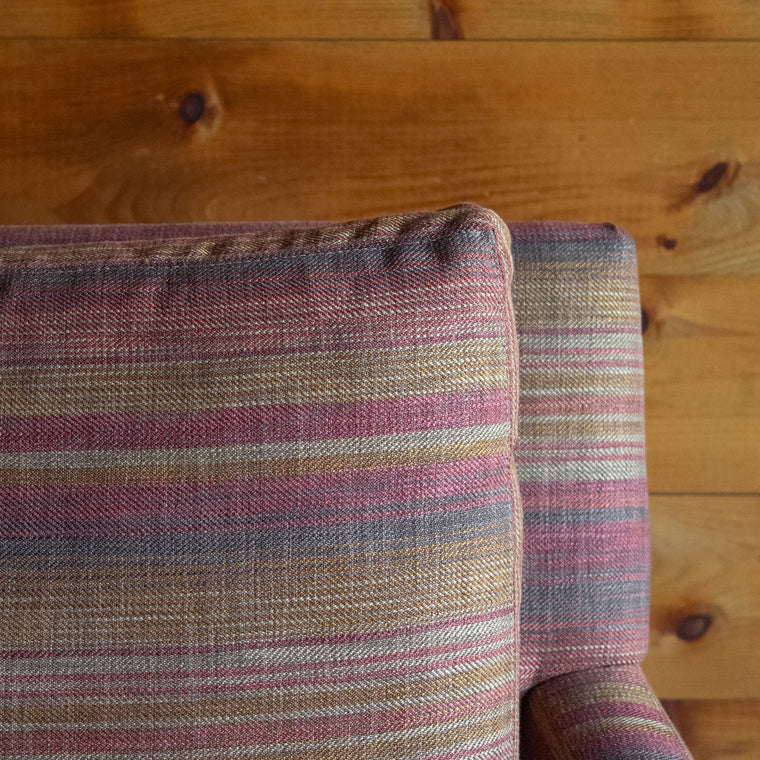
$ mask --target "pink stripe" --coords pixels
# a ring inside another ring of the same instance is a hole
[[[556,512],[557,504],[562,504],[562,509],[585,509],[591,507],[639,507],[647,505],[647,481],[643,479],[622,480],[618,479],[596,481],[553,481],[520,483],[520,491],[524,506],[532,511],[541,510]]]
[[[503,422],[511,403],[509,392],[505,388],[464,393],[447,393],[424,396],[408,396],[376,401],[364,400],[346,404],[336,403],[263,406],[182,413],[169,412],[158,414],[120,413],[93,415],[71,415],[0,417],[0,452],[106,449],[133,450],[212,447],[275,442],[321,440],[329,433],[329,438],[356,438],[441,428],[455,424],[459,427]]]

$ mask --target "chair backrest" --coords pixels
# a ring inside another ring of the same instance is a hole
[[[649,578],[649,529],[644,447],[643,370],[640,311],[635,248],[631,238],[612,224],[589,225],[537,222],[510,224],[515,271],[513,291],[520,355],[520,409],[516,460],[523,507],[524,529],[521,623],[521,684],[523,691],[536,683],[567,672],[595,666],[642,661],[648,642]]]
[[[547,678],[587,667],[642,661],[648,644],[649,584],[649,530],[644,445],[643,368],[636,256],[633,239],[612,224],[509,223],[515,265],[513,294],[520,349],[520,397],[519,436],[516,455],[524,518],[524,530],[520,662],[522,691]],[[18,244],[72,243],[81,240],[149,239],[249,232],[283,225],[275,223],[226,223],[21,227],[5,227],[0,235],[0,247]],[[288,226],[311,226],[319,223],[299,222]]]

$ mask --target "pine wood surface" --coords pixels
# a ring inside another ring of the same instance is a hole
[[[647,459],[650,490],[654,492],[760,492],[760,405],[757,400],[760,386],[760,274],[736,275],[643,276],[640,281],[642,305],[644,312],[645,393],[647,428]]]
[[[3,20],[0,35],[40,37],[172,38],[367,39],[545,39],[731,39],[760,37],[760,8],[746,0],[637,0],[633,2],[611,2],[607,0],[426,0],[315,0],[309,2],[258,0],[171,0],[1,0],[0,5]]]
[[[343,219],[475,200],[509,219],[612,220],[634,235],[639,252],[644,323],[648,447],[653,549],[651,651],[644,668],[699,759],[759,757],[760,531],[760,432],[760,8],[743,0],[643,0],[637,3],[418,0],[368,4],[358,0],[266,3],[220,0],[216,3],[91,0],[0,0],[0,223],[113,222],[300,218]],[[462,37],[453,43],[413,41]]]
[[[683,494],[651,496],[652,573],[650,649],[644,667],[648,679],[660,697],[679,699],[721,699],[760,698],[760,624],[760,496]]]
[[[6,177],[0,186],[0,223],[271,218],[344,218],[473,200],[492,207],[509,219],[614,220],[636,237],[644,274],[760,273],[756,231],[760,213],[760,70],[760,43],[686,42],[510,43],[508,56],[502,43],[331,42],[81,41],[12,40],[0,43],[0,161]],[[180,105],[189,92],[205,96],[203,116],[191,125],[180,119]],[[707,75],[705,61],[722,76]]]
[[[760,755],[760,700],[677,700],[664,702],[666,709],[687,743],[696,760],[756,760]]]

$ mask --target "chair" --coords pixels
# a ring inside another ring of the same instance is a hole
[[[634,241],[614,226],[538,222],[507,224],[514,268],[511,297],[519,347],[519,412],[517,444],[513,452],[520,494],[512,500],[515,518],[505,551],[514,551],[518,576],[519,642],[513,642],[514,687],[520,694],[519,755],[524,758],[647,759],[687,758],[691,756],[646,681],[640,665],[646,651],[648,631],[649,544],[644,442],[641,334]],[[190,252],[202,241],[204,256],[223,242],[254,240],[271,232],[306,240],[316,224],[205,223],[188,225],[85,225],[0,229],[0,249],[45,252],[50,261],[66,250],[75,282],[80,248],[108,249],[113,244],[147,251],[160,261],[163,245],[176,251],[186,241]],[[136,701],[136,724],[115,709],[112,723],[91,712],[100,729],[111,724],[112,748],[102,743],[99,757],[118,757],[129,748],[128,728],[169,709],[157,696]],[[428,238],[402,238],[418,222],[407,219],[371,227],[374,244],[382,249],[382,266],[391,268]],[[455,229],[464,246],[492,222],[473,206],[441,213],[439,229]],[[202,733],[194,739],[134,738],[141,752],[181,750],[189,757],[209,739]],[[502,743],[462,745],[456,757],[500,758],[514,755],[517,749],[505,739]],[[418,757],[433,757],[435,747],[424,738],[410,739],[400,748],[383,748],[406,758],[419,741]],[[17,736],[10,744],[18,757],[47,757],[45,747]],[[13,436],[45,438],[46,430],[31,432],[17,415],[5,427]],[[0,547],[0,564],[22,560],[18,543],[4,537],[6,555]],[[355,758],[380,756],[352,746],[333,755]],[[136,699],[140,684],[125,685],[124,698]],[[48,504],[65,525],[66,505]],[[25,674],[17,653],[8,672]],[[241,547],[219,543],[211,548],[225,554]],[[461,263],[442,254],[441,271]],[[198,308],[198,330],[204,331],[204,309]],[[333,756],[315,734],[314,747]],[[349,234],[361,236],[370,228],[359,225]],[[133,433],[120,428],[116,433],[132,441]],[[166,389],[158,380],[152,392],[160,395]],[[15,280],[5,272],[12,298]],[[303,414],[288,424],[305,425]],[[187,621],[198,611],[184,607]],[[108,504],[100,504],[99,516],[109,512]],[[0,617],[0,635],[10,636]],[[67,668],[63,651],[59,672]],[[134,307],[152,308],[146,300]],[[34,723],[34,708],[25,715]]]

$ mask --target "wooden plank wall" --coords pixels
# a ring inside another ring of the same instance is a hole
[[[627,4],[610,0],[314,0],[310,2],[246,0],[0,0],[0,223],[109,222],[299,218],[346,218],[473,201],[492,207],[508,220],[557,219],[617,222],[635,236],[640,253],[653,549],[651,651],[644,669],[699,759],[760,757],[760,147],[760,6],[743,0],[638,0]]]

